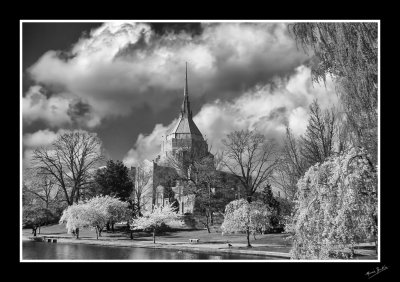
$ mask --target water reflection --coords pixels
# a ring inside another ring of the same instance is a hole
[[[60,243],[56,244],[41,242],[31,242],[23,241],[23,258],[27,260],[33,259],[66,260],[64,259],[73,260],[75,259],[80,260],[111,260],[115,259],[122,260],[202,260],[229,260],[236,259],[245,260],[264,259],[269,260],[278,258],[268,258],[257,256],[245,255],[223,254],[219,255],[203,253],[196,253],[162,249],[141,248],[119,247],[99,246],[95,245],[75,244],[66,244]]]

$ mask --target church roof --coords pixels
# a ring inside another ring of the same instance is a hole
[[[203,136],[202,135],[200,131],[192,119],[192,112],[190,108],[190,105],[188,93],[187,67],[187,62],[186,64],[186,74],[185,79],[184,98],[181,109],[181,111],[179,119],[177,123],[168,134],[178,133],[179,134],[191,134]]]
[[[202,135],[200,131],[194,122],[190,116],[190,118],[186,116],[186,117],[181,115],[177,123],[172,129],[169,133],[170,134],[176,133],[181,134],[187,134]]]

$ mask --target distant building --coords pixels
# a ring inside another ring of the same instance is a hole
[[[147,210],[155,206],[169,204],[173,200],[179,207],[179,213],[193,213],[195,205],[195,198],[193,194],[184,193],[185,186],[177,175],[180,173],[191,173],[191,168],[188,160],[206,157],[213,159],[215,158],[209,151],[207,142],[193,120],[189,100],[187,72],[187,64],[186,69],[184,93],[184,97],[178,121],[163,138],[161,145],[161,151],[154,161],[145,161],[141,167],[132,167],[131,169],[135,184],[135,189],[140,189],[143,208]],[[230,187],[228,191],[225,191],[229,197],[240,197],[240,191],[235,191],[241,187],[240,181],[232,175],[218,170],[218,174],[222,180],[226,184],[225,187]],[[171,165],[171,159],[180,160],[179,164]],[[212,191],[215,192],[216,187],[212,187]],[[178,166],[181,171],[177,171]],[[174,194],[173,198],[169,195]]]

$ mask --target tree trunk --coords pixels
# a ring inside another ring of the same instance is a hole
[[[99,235],[98,237],[99,232],[98,228],[99,229],[97,225],[95,229],[96,231],[96,237],[97,241],[98,239]]]
[[[133,231],[131,229],[130,234],[130,239],[133,240]]]
[[[214,224],[214,219],[212,210],[210,215],[211,219],[211,226],[215,225]]]
[[[376,228],[373,233],[375,243],[376,249],[376,254],[378,254],[378,231]],[[375,225],[377,228],[378,224],[378,220],[377,216],[374,216],[374,220],[376,225]]]
[[[247,235],[247,245],[248,243],[247,247],[251,248],[252,246],[251,247],[249,236],[250,238],[250,231],[248,227],[246,231]]]
[[[38,234],[40,234],[40,230],[41,226],[39,224],[38,230]]]
[[[155,245],[155,229],[153,229],[153,242]]]
[[[114,233],[115,229],[114,231],[114,222],[112,223],[111,224],[112,233]]]
[[[207,229],[208,233],[211,233],[210,229],[210,225],[209,220],[210,222],[209,218],[210,216],[208,212],[206,212],[206,224],[205,225]]]
[[[106,227],[108,233],[110,230],[110,224],[108,221]]]
[[[79,228],[77,228],[75,229],[76,239],[79,239]]]
[[[355,246],[351,246],[350,250],[351,258],[353,258],[355,254],[354,247]]]
[[[102,237],[102,232],[103,228],[100,228],[99,226],[99,237]]]
[[[76,203],[78,203],[80,198],[80,187],[77,187],[76,190],[77,191],[76,196]]]

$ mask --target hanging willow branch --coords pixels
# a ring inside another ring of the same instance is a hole
[[[378,100],[378,40],[378,24],[373,22],[359,23],[298,23],[289,25],[289,32],[294,35],[297,45],[302,47],[308,53],[313,52],[314,58],[311,68],[313,83],[326,82],[327,77],[332,77],[336,83],[336,87],[354,137],[355,145],[365,147],[371,155],[373,163],[377,163],[377,130],[378,118],[377,114]]]

